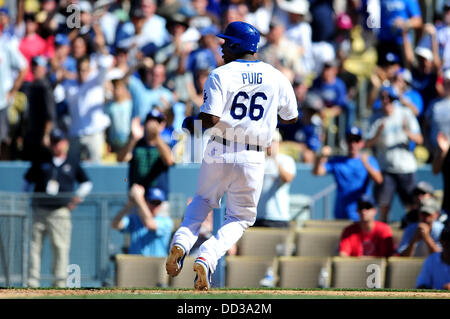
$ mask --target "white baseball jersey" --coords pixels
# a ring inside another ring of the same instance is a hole
[[[265,147],[270,146],[272,139],[272,135],[276,128],[277,122],[277,114],[284,120],[295,119],[298,115],[296,98],[291,83],[282,73],[270,65],[261,61],[236,60],[212,71],[207,80],[204,87],[204,102],[199,111],[220,117],[220,120],[213,129],[218,129],[225,139],[245,144],[257,145]]]

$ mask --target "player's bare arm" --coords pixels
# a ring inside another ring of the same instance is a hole
[[[197,119],[202,121],[202,128],[204,129],[208,129],[214,126],[219,122],[220,118],[220,117],[210,114],[202,112],[201,112],[198,117],[199,118]]]

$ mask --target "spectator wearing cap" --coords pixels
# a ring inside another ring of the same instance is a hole
[[[413,30],[420,30],[423,23],[421,10],[418,1],[414,0],[381,0],[380,3],[379,21],[375,22],[377,25],[368,25],[369,28],[377,27],[377,51],[380,65],[382,62],[382,57],[384,57],[387,52],[394,52],[400,56],[403,51],[401,47],[404,42],[403,33],[408,33]],[[373,12],[369,6],[371,2],[367,0],[363,0],[362,12]]]
[[[110,120],[105,112],[104,107],[105,96],[103,87],[107,79],[106,77],[109,68],[112,64],[112,56],[107,52],[105,42],[101,42],[101,37],[96,37],[97,47],[97,51],[96,60],[97,68],[93,70],[89,56],[85,56],[77,60],[77,81],[68,81],[64,83],[64,92],[69,111],[71,121],[69,129],[72,149],[75,153],[80,154],[82,159],[98,163],[101,162],[103,148],[105,141],[105,130],[110,124]]]
[[[359,216],[359,221],[355,222],[343,229],[339,244],[339,255],[345,257],[349,256],[354,257],[368,256],[377,257],[390,257],[395,252],[392,231],[389,225],[380,221],[375,220],[377,209],[375,203],[370,195],[364,195],[358,200],[357,209]]]
[[[406,228],[410,224],[418,222],[419,218],[419,208],[422,201],[426,198],[434,198],[434,189],[432,185],[424,181],[419,181],[416,185],[413,190],[412,195],[412,203],[409,210],[402,218],[400,227],[403,229]]]
[[[155,109],[147,114],[143,127],[139,118],[133,118],[131,125],[131,133],[127,143],[124,147],[118,154],[118,161],[125,162],[129,162],[129,183],[130,187],[134,184],[141,184],[144,188],[155,187],[161,188],[167,195],[169,192],[168,173],[169,167],[174,164],[173,156],[170,148],[162,139],[161,134],[166,126],[166,122],[163,113]]]
[[[299,97],[299,88],[302,84],[295,83],[294,90],[298,99],[301,98],[300,106],[300,111],[302,114],[301,120],[294,124],[290,125],[278,124],[279,130],[283,137],[283,147],[289,146],[300,153],[297,159],[305,163],[314,163],[315,157],[315,153],[319,151],[322,146],[323,136],[322,121],[320,117],[320,112],[324,106],[321,98],[315,92],[307,92],[305,98]]]
[[[441,248],[439,242],[439,238],[444,227],[443,223],[437,220],[439,213],[439,206],[437,200],[433,198],[427,198],[422,200],[419,209],[419,221],[410,225],[405,228],[404,232],[397,251],[400,256],[411,257],[413,256],[418,257],[425,257],[433,253],[440,252]]]
[[[322,119],[330,119],[332,120],[344,112],[346,116],[346,128],[340,128],[344,131],[351,127],[351,122],[354,117],[354,110],[348,108],[347,93],[347,89],[345,83],[338,77],[339,65],[337,61],[333,60],[325,61],[321,75],[315,79],[311,87],[311,91],[318,93],[324,101],[324,107],[321,112]]]
[[[417,144],[423,144],[423,139],[418,121],[410,109],[402,107],[395,106],[398,100],[398,95],[392,86],[383,86],[380,91],[380,97],[382,105],[381,111],[374,114],[371,119],[366,142],[366,147],[373,149],[383,174],[383,182],[375,187],[375,198],[380,210],[380,221],[387,222],[393,197],[397,192],[404,206],[407,207],[411,204],[411,194],[416,182],[416,177],[417,163],[414,154],[409,148],[409,142],[412,141]]]
[[[38,29],[38,24],[36,20],[35,14],[31,13],[27,13],[24,17],[25,25],[25,36],[21,40],[19,44],[19,49],[28,62],[29,70],[25,77],[24,81],[30,83],[33,81],[33,75],[31,69],[31,62],[33,57],[40,55],[50,57],[50,49],[46,41],[37,33]]]
[[[405,68],[401,68],[396,74],[392,83],[392,85],[398,93],[399,97],[399,102],[404,106],[410,109],[417,118],[421,117],[423,110],[423,99],[418,91],[411,87],[412,80],[412,76],[410,71]],[[381,100],[380,105],[381,107]]]
[[[194,77],[199,70],[211,70],[224,63],[221,56],[221,50],[218,39],[215,34],[219,33],[218,28],[213,25],[209,25],[211,26],[204,27],[199,30],[201,35],[198,44],[198,48],[190,52],[188,56],[187,55],[185,70],[190,72]]]
[[[384,58],[380,64],[376,66],[375,71],[371,74],[370,79],[372,87],[370,91],[368,101],[368,105],[376,109],[380,108],[381,103],[378,101],[379,96],[379,92],[382,87],[386,85],[387,82],[393,82],[397,73],[401,68],[401,64],[399,56],[395,53],[391,52],[387,52],[384,57]]]
[[[291,183],[296,175],[296,169],[295,160],[290,156],[279,152],[279,146],[282,139],[280,132],[276,132],[272,141],[270,153],[266,151],[266,156],[263,185],[260,199],[258,204],[256,221],[254,226],[265,227],[278,227],[287,228],[291,219],[289,206],[290,200],[290,194],[289,192]]]
[[[158,188],[148,188],[146,192],[144,186],[137,184],[133,184],[129,192],[129,200],[114,218],[111,224],[111,228],[130,234],[130,243],[128,249],[128,254],[132,254],[156,257],[164,257],[168,255],[171,236],[174,225],[172,220],[169,216],[162,214],[162,203],[167,199],[164,191]]]
[[[32,227],[32,235],[30,249],[30,264],[28,286],[38,288],[40,279],[42,245],[44,238],[48,233],[53,253],[53,287],[65,287],[69,262],[72,226],[71,221],[71,213],[82,200],[92,190],[92,184],[80,164],[77,158],[68,156],[69,143],[66,134],[58,129],[53,129],[50,135],[50,143],[51,155],[39,161],[34,161],[24,176],[24,191],[33,191],[36,195],[32,201],[33,220]],[[80,184],[75,191],[75,183]]]
[[[426,258],[419,274],[416,280],[416,288],[423,289],[450,290],[450,228],[446,227],[442,232],[440,236],[440,243],[442,248],[442,252],[437,252],[432,254]]]
[[[439,46],[436,35],[436,29],[434,25],[427,23],[424,27],[424,32],[430,35],[431,39],[430,44],[420,43],[414,50],[410,40],[405,35],[404,47],[404,53],[406,62],[405,66],[412,71],[412,81],[411,86],[421,94],[424,105],[424,113],[429,106],[431,101],[438,97],[438,92],[436,88],[438,73],[441,67],[441,61],[439,53]]]
[[[11,151],[10,148],[11,144],[10,133],[10,125],[8,117],[8,113],[9,109],[13,103],[16,94],[22,86],[26,74],[28,70],[28,66],[27,61],[18,48],[14,41],[9,37],[4,35],[3,32],[5,20],[0,18],[0,104],[0,160],[9,160]]]
[[[314,63],[314,58],[312,46],[313,46],[312,39],[312,30],[311,26],[306,19],[309,12],[309,2],[306,0],[296,0],[294,1],[279,1],[278,4],[280,10],[279,15],[275,15],[286,25],[286,30],[285,34],[287,39],[299,46],[301,53],[301,68],[304,74],[307,75],[313,71]]]
[[[53,83],[58,83],[66,79],[72,80],[76,79],[76,59],[70,55],[71,48],[71,44],[68,36],[64,34],[60,33],[55,36],[54,42],[55,48],[55,54],[50,60],[51,73],[50,77]]]
[[[52,87],[48,78],[48,59],[43,56],[37,56],[32,59],[32,71],[34,79],[29,88],[28,98],[27,121],[27,130],[24,141],[24,153],[23,158],[26,160],[34,160],[44,153],[44,150],[50,146],[50,133],[56,121],[56,112],[55,101]]]
[[[337,192],[334,213],[336,219],[350,219],[358,222],[360,216],[358,213],[358,201],[362,195],[372,195],[372,180],[377,185],[382,184],[383,178],[377,160],[373,157],[361,152],[364,146],[364,142],[361,129],[357,127],[353,127],[346,132],[346,140],[348,147],[348,152],[347,156],[331,156],[331,148],[327,146],[323,147],[321,153],[316,158],[313,169],[313,175],[323,176],[328,173],[332,173],[337,185]]]

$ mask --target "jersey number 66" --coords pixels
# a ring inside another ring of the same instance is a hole
[[[238,98],[242,96],[246,100],[250,100],[250,105],[248,114],[251,120],[257,121],[263,117],[264,109],[262,105],[256,103],[257,98],[262,98],[263,100],[267,100],[267,96],[262,92],[257,92],[250,98],[246,92],[240,91],[234,97],[230,112],[231,116],[235,119],[239,120],[244,118],[247,114],[247,106],[243,103],[238,102]],[[237,114],[236,109],[241,109],[242,111]]]

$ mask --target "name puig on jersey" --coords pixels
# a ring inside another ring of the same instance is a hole
[[[242,75],[243,84],[261,84],[263,79],[262,78],[262,74],[261,72],[255,73],[257,72],[244,72],[240,75]]]

